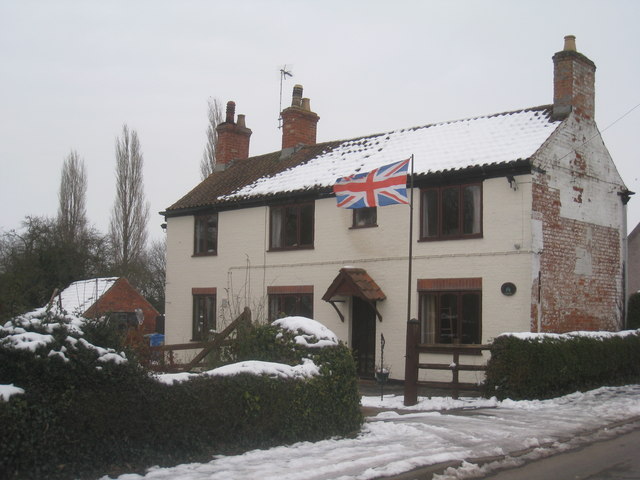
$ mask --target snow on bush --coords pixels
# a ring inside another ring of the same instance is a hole
[[[12,384],[6,385],[0,384],[0,401],[8,401],[11,396],[25,393],[24,389],[17,387]]]
[[[79,317],[62,314],[51,314],[43,310],[38,310],[15,318],[0,327],[0,349],[20,350],[29,352],[39,358],[51,357],[60,359],[65,362],[69,362],[69,355],[78,352],[80,348],[93,352],[96,356],[96,360],[101,363],[112,362],[119,364],[128,362],[124,352],[117,352],[113,349],[100,347],[92,344],[83,337],[82,325],[87,320]]]
[[[335,346],[339,343],[336,335],[329,329],[317,321],[305,317],[297,316],[290,316],[274,321],[273,325],[297,334],[295,337],[296,344],[307,347],[318,347]]]
[[[533,340],[541,342],[546,339],[568,340],[579,337],[604,340],[614,338],[623,338],[632,335],[640,335],[640,330],[624,330],[616,332],[602,331],[575,331],[562,334],[550,333],[515,332],[509,333],[503,333],[497,337],[512,337],[524,340]]]
[[[299,379],[310,378],[320,374],[320,369],[310,358],[303,358],[301,364],[293,366],[281,363],[253,360],[248,360],[223,366],[200,374],[187,373],[167,374],[158,374],[153,377],[162,383],[171,384],[183,382],[199,376],[233,376],[243,374],[249,374],[259,376],[267,376],[273,378],[286,378]],[[275,321],[271,324],[280,330],[276,335],[274,340],[284,339],[284,331],[294,334],[293,340],[296,346],[300,347],[315,348],[333,347],[339,345],[338,337],[329,329],[317,321],[302,316],[290,316]]]

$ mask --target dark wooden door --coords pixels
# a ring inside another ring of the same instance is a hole
[[[361,377],[373,377],[375,365],[375,346],[376,332],[375,313],[372,307],[358,297],[353,297],[352,308],[352,347],[356,362],[358,375]]]

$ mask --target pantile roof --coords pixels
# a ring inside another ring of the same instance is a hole
[[[292,152],[280,151],[235,162],[224,171],[214,173],[167,210],[166,215],[179,215],[181,211],[214,206],[232,206],[239,202],[256,201],[282,194],[324,191],[328,192],[337,178],[369,170],[414,156],[414,170],[417,175],[427,175],[440,172],[461,171],[472,167],[507,164],[513,161],[530,159],[562,122],[551,118],[552,107],[548,105],[521,110],[398,130],[351,139],[298,147]]]

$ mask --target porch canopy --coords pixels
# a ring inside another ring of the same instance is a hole
[[[342,321],[344,322],[344,316],[335,303],[339,301],[339,297],[354,296],[358,297],[371,306],[379,320],[382,321],[382,316],[376,308],[376,301],[386,300],[386,296],[381,289],[363,268],[347,267],[343,267],[328,289],[322,298],[333,306]]]

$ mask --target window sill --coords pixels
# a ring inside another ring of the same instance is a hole
[[[268,252],[280,252],[287,251],[308,250],[313,250],[315,246],[312,245],[308,246],[297,246],[277,248],[273,248],[273,247],[268,250]]]
[[[427,237],[419,238],[417,242],[434,242],[454,240],[463,240],[476,239],[483,238],[483,234],[481,232],[480,234],[466,235],[462,236],[440,237]]]
[[[361,229],[374,228],[378,227],[378,224],[373,224],[371,225],[353,226],[349,227],[349,230],[357,230]]]
[[[192,254],[192,258],[199,257],[210,257],[217,256],[217,252],[209,252],[205,253],[196,253]]]

